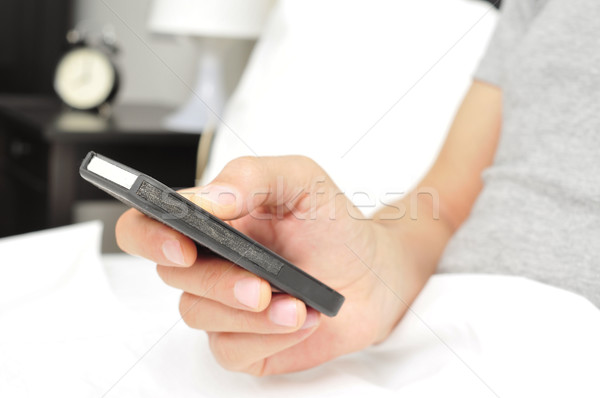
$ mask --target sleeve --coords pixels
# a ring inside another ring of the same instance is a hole
[[[503,85],[507,62],[510,57],[514,55],[515,49],[521,39],[525,34],[535,14],[535,4],[537,0],[503,0],[500,12],[500,17],[494,33],[491,38],[487,49],[475,73],[474,78],[500,87]]]

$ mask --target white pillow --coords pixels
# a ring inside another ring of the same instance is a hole
[[[301,154],[311,157],[321,164],[339,186],[355,203],[376,205],[390,193],[406,192],[424,173],[434,159],[456,110],[472,79],[472,75],[496,22],[497,12],[481,0],[280,0],[251,58],[239,86],[230,101],[214,142],[213,152],[201,183],[207,183],[233,158],[244,155],[270,155]],[[374,209],[362,207],[367,214]],[[360,195],[355,192],[366,192],[370,196]]]

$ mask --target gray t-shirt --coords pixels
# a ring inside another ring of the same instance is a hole
[[[476,74],[476,79],[500,86],[503,93],[503,121],[500,141],[493,165],[483,172],[484,187],[468,218],[449,243],[440,263],[439,272],[499,273],[524,276],[581,294],[600,307],[600,0],[507,0],[503,3],[501,20],[488,50]]]

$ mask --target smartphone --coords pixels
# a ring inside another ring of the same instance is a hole
[[[342,295],[298,268],[285,259],[188,200],[170,188],[151,177],[94,152],[89,152],[80,166],[80,175],[89,182],[131,207],[187,236],[198,244],[262,278],[269,282],[272,287],[300,299],[307,305],[330,317],[337,315],[345,299]]]

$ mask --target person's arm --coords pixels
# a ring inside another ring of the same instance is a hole
[[[448,241],[457,229],[467,217],[483,185],[480,173],[493,162],[500,134],[502,117],[502,94],[498,87],[479,81],[474,81],[458,111],[442,148],[434,164],[425,176],[409,194],[393,207],[385,207],[375,215],[398,240],[403,242],[412,259],[410,263],[417,267],[422,279],[418,285],[422,285],[434,273],[441,255]],[[396,218],[398,208],[407,210],[405,216],[399,220],[388,220]],[[418,210],[416,220],[410,217],[410,213]],[[439,219],[435,220],[432,215],[437,215]]]
[[[189,190],[197,195],[190,197],[221,218],[228,219],[233,226],[264,244],[345,296],[346,301],[336,318],[324,317],[290,296],[272,293],[268,283],[220,258],[197,252],[191,240],[134,210],[127,211],[117,223],[117,240],[123,250],[149,258],[159,263],[158,272],[166,283],[184,291],[180,304],[180,312],[188,325],[208,332],[210,347],[217,360],[227,369],[262,375],[302,370],[381,341],[388,336],[434,271],[440,255],[449,238],[467,215],[481,187],[480,173],[492,160],[500,127],[500,93],[498,89],[476,82],[466,97],[438,160],[419,186],[433,187],[440,196],[440,220],[432,219],[430,195],[419,195],[419,217],[413,221],[408,214],[398,220],[382,220],[393,215],[388,208],[378,214],[378,220],[361,220],[352,216],[356,210],[318,165],[304,157],[246,158],[231,161],[208,187]],[[404,201],[410,213],[410,194]],[[211,196],[198,195],[204,191],[211,191]]]

